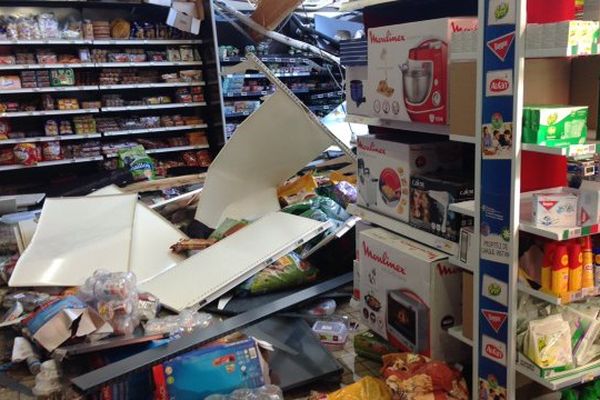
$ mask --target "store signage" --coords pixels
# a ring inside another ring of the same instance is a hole
[[[511,96],[513,93],[513,77],[511,68],[506,70],[490,71],[486,73],[486,96],[490,97],[493,96]]]
[[[509,51],[514,41],[515,35],[514,31],[507,34],[491,40],[487,42],[487,46],[493,53],[497,57],[503,62],[504,62]]]
[[[502,365],[506,366],[506,344],[492,338],[486,335],[482,335],[481,346],[481,354],[485,357]]]
[[[507,314],[504,312],[500,312],[487,309],[482,309],[482,313],[485,318],[494,331],[498,333],[505,322],[507,318]]]
[[[505,306],[508,306],[508,287],[506,283],[489,275],[485,274],[484,273],[482,281],[482,295],[496,302]]]
[[[488,11],[488,25],[495,25],[514,24],[516,20],[516,5],[514,0],[490,0]]]

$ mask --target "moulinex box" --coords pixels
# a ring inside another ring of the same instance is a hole
[[[462,162],[462,148],[460,144],[447,141],[441,142],[434,138],[411,134],[399,135],[393,135],[394,140],[388,140],[369,135],[358,137],[357,153],[358,157],[358,204],[405,222],[409,222],[410,194],[410,179],[413,175],[435,171],[441,168],[446,169],[460,169]]]
[[[449,67],[448,52],[452,32],[473,31],[477,29],[477,18],[444,18],[425,21],[372,28],[368,30],[368,70],[367,103],[371,115],[377,118],[435,124],[447,124]]]
[[[421,354],[441,360],[456,361],[461,359],[460,355],[466,352],[443,330],[461,323],[461,313],[460,297],[461,289],[461,270],[448,264],[447,255],[380,228],[373,228],[359,233],[359,254],[361,309],[361,319],[371,330],[384,338],[400,350]]]

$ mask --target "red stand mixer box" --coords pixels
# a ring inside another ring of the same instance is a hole
[[[456,142],[442,141],[434,136],[429,136],[422,134],[395,134],[388,137],[395,140],[388,140],[371,135],[359,136],[357,148],[358,184],[358,204],[405,222],[409,222],[410,200],[410,180],[413,175],[429,172],[433,172],[439,169],[459,169],[462,164],[462,146]]]
[[[470,354],[443,330],[461,324],[461,270],[450,265],[445,254],[380,228],[362,230],[359,235],[357,252],[360,272],[361,320],[373,331],[389,341],[393,346],[401,350],[420,354],[447,361],[458,361],[462,359],[461,355]]]
[[[448,107],[449,53],[448,48],[452,32],[477,30],[477,18],[443,18],[431,20],[368,29],[368,77],[367,98],[370,114],[377,118],[435,124],[447,124]]]

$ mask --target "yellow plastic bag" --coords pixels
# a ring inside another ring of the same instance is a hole
[[[327,400],[391,400],[392,398],[391,393],[384,381],[373,377],[366,377],[353,384],[327,395]]]

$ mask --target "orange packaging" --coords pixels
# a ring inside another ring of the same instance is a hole
[[[204,132],[191,132],[187,134],[187,137],[190,145],[207,145],[208,141],[206,136]]]
[[[583,264],[582,275],[582,288],[594,288],[594,261],[592,245],[592,241],[590,236],[587,236],[582,239]]]
[[[551,288],[553,293],[557,295],[562,295],[568,292],[569,288],[569,259],[566,245],[557,245],[554,253],[552,269],[552,283]]]
[[[552,269],[554,252],[557,246],[557,242],[547,242],[544,248],[544,256],[542,265],[541,270],[541,285],[543,289],[547,291],[551,291],[552,287]]]
[[[583,260],[583,254],[581,249],[581,245],[577,243],[572,243],[568,245],[569,272],[568,281],[568,291],[578,291],[582,289]]]

